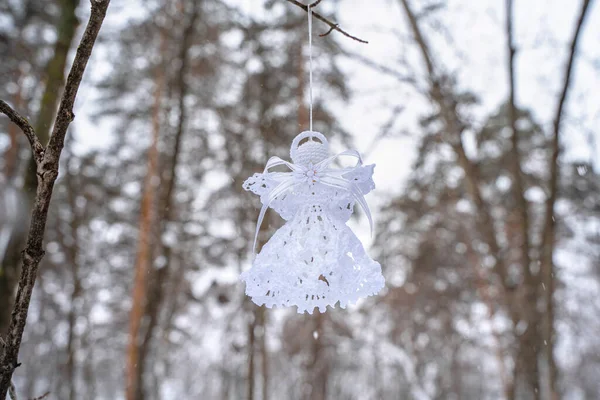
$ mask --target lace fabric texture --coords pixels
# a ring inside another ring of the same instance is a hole
[[[353,211],[355,201],[351,194],[341,189],[325,185],[317,181],[299,185],[269,201],[271,191],[286,177],[285,173],[268,172],[261,174],[255,174],[244,182],[243,188],[261,196],[261,202],[270,206],[287,221],[263,247],[255,259],[252,267],[240,276],[246,283],[246,292],[257,305],[276,306],[297,306],[299,313],[307,312],[312,313],[315,307],[321,312],[325,312],[327,306],[334,306],[338,301],[342,309],[361,298],[378,293],[384,287],[384,279],[381,273],[381,266],[367,255],[362,244],[346,224]],[[375,165],[359,166],[343,169],[343,177],[357,186],[364,195],[375,188],[372,176]]]
[[[351,194],[316,182],[311,185],[303,185],[294,189],[292,193],[283,194],[270,203],[270,208],[274,209],[281,217],[287,221],[291,220],[302,207],[307,204],[323,204],[325,212],[344,222],[348,221],[353,211],[355,202]],[[268,204],[270,193],[281,181],[285,175],[281,173],[256,173],[244,182],[243,188],[260,196],[262,204]],[[372,179],[375,164],[351,168],[343,175],[346,179],[357,184],[362,193],[366,194],[376,187]]]

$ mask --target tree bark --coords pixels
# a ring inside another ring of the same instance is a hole
[[[30,301],[37,275],[38,266],[44,254],[43,241],[49,206],[55,181],[58,175],[59,162],[68,126],[74,119],[73,107],[79,86],[108,7],[111,0],[96,0],[91,2],[91,15],[77,51],[66,83],[48,146],[44,149],[28,121],[13,110],[5,103],[0,100],[0,112],[5,114],[20,127],[31,143],[34,158],[36,162],[38,184],[26,246],[22,253],[23,261],[15,303],[13,310],[5,347],[0,358],[0,399],[4,399],[10,386],[13,373],[18,366],[18,355],[27,318]]]

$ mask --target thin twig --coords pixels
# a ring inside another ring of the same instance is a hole
[[[423,93],[425,90],[417,86],[417,82],[414,77],[403,73],[399,71],[382,64],[377,63],[367,57],[360,54],[356,53],[349,52],[343,49],[339,49],[341,53],[348,57],[360,62],[368,67],[376,70],[390,76],[394,78],[400,82],[414,86],[419,92]]]
[[[319,34],[320,37],[324,37],[330,34],[333,30],[339,26],[339,24],[335,24],[334,26],[330,27],[330,29],[326,32],[322,34]]]
[[[49,396],[50,394],[49,390],[48,392],[47,392],[40,396],[35,398],[30,399],[32,400],[42,400]]]
[[[50,203],[55,181],[58,175],[59,162],[68,126],[74,118],[73,109],[75,98],[99,31],[111,0],[91,0],[91,15],[77,50],[67,79],[49,143],[40,160],[36,159],[38,184],[26,246],[22,253],[22,268],[8,332],[5,342],[4,349],[0,355],[0,399],[5,399],[10,389],[12,376],[15,370],[19,366],[18,357],[39,265],[44,255],[43,241]],[[34,154],[37,158],[35,133],[27,121],[3,103],[0,110],[20,126],[33,144]]]
[[[4,101],[0,100],[0,112],[4,114],[14,123],[20,128],[27,138],[31,146],[34,156],[34,160],[38,163],[42,160],[44,153],[44,148],[40,142],[34,130],[29,121],[12,108]]]
[[[366,43],[367,45],[368,41],[358,38],[339,28],[339,25],[333,22],[319,14],[313,11],[312,13],[314,17],[323,22],[327,24],[331,29],[339,32],[345,36],[361,43]],[[308,13],[308,6],[301,3],[295,0],[286,0],[286,1],[299,7]],[[309,6],[313,7],[321,1],[316,1]]]
[[[313,8],[317,6],[322,0],[317,0],[311,4],[310,5],[311,8]]]

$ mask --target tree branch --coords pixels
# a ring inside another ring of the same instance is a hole
[[[42,400],[46,398],[50,395],[50,392],[47,392],[42,395],[38,397],[31,399],[32,400]]]
[[[0,111],[4,114],[15,124],[20,128],[27,138],[31,146],[35,162],[38,163],[42,160],[44,153],[44,148],[40,142],[33,128],[27,119],[22,116],[16,111],[9,106],[6,102],[0,100]]]
[[[37,166],[38,187],[36,194],[26,246],[22,253],[23,263],[9,329],[6,339],[6,345],[0,357],[0,399],[5,399],[10,387],[13,373],[18,366],[18,355],[27,318],[30,301],[37,276],[37,272],[39,264],[44,255],[43,240],[54,183],[58,175],[59,159],[64,145],[64,141],[68,126],[74,118],[72,109],[81,80],[106,13],[110,0],[91,0],[91,15],[75,56],[65,87],[49,144]],[[24,125],[22,120],[17,119],[28,138],[32,140],[35,136],[28,123]]]
[[[312,13],[314,17],[328,25],[330,27],[330,31],[320,36],[325,36],[334,30],[339,32],[345,36],[361,43],[366,43],[367,45],[368,41],[358,38],[339,28],[339,25],[333,22],[319,14],[313,11]],[[295,0],[284,0],[299,7],[308,13],[308,6],[301,3]],[[311,4],[310,3],[311,8],[319,4],[321,0],[318,0]]]
[[[360,62],[366,66],[380,72],[390,76],[396,79],[397,81],[414,86],[418,91],[422,93],[424,89],[417,87],[418,84],[414,77],[407,74],[405,74],[386,65],[377,63],[369,58],[357,53],[349,52],[343,49],[339,49],[342,54],[348,57]]]

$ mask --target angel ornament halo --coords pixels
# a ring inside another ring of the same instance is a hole
[[[362,297],[376,294],[385,286],[380,264],[368,256],[359,240],[346,224],[353,212],[355,203],[359,204],[365,212],[373,229],[372,218],[364,196],[376,187],[372,179],[375,164],[363,166],[360,154],[351,149],[330,157],[328,141],[320,132],[304,131],[293,140],[290,153],[292,162],[288,162],[278,157],[273,157],[267,162],[264,172],[255,174],[243,183],[244,189],[259,195],[262,205],[258,220],[254,242],[255,248],[259,229],[268,207],[274,209],[286,222],[270,239],[255,258],[252,267],[240,276],[246,284],[246,293],[256,305],[275,306],[296,306],[299,313],[306,311],[312,314],[315,307],[323,313],[328,305],[333,307],[338,301],[342,308]],[[353,157],[357,159],[356,165],[348,168],[333,168],[332,163],[340,157]],[[271,167],[286,166],[291,172],[270,172]]]

